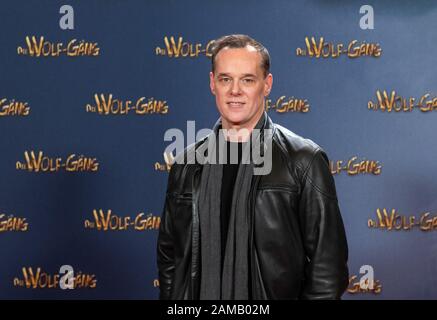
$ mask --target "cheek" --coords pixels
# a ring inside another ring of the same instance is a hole
[[[263,99],[264,99],[264,92],[262,88],[261,89],[257,88],[258,89],[253,90],[246,95],[250,98],[249,99],[254,103],[257,103]]]
[[[219,89],[216,89],[216,97],[217,101],[223,102],[226,101],[227,95],[227,91],[223,88]]]
[[[218,98],[219,98],[225,95],[226,91],[223,87],[217,86],[215,86],[215,93],[217,97]]]
[[[216,97],[215,95],[216,101],[220,102],[224,101],[224,99],[223,95],[217,92],[216,93]]]
[[[225,101],[225,97],[217,93],[215,97],[217,107],[221,110],[224,110],[226,108]]]

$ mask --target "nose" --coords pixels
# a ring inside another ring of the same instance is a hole
[[[239,83],[239,81],[233,81],[233,83],[231,89],[231,95],[237,95],[241,94],[241,89]]]

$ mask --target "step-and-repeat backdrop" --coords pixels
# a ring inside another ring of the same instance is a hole
[[[156,262],[156,243],[172,155],[163,152],[171,142],[163,140],[166,129],[177,128],[186,133],[187,121],[195,121],[196,129],[211,128],[219,116],[209,88],[210,40],[232,33],[248,34],[263,43],[270,51],[275,85],[266,102],[267,112],[274,122],[316,142],[326,150],[335,180],[349,244],[350,285],[343,299],[437,298],[437,32],[437,1],[351,1],[347,0],[263,1],[234,0],[208,1],[121,1],[43,1],[1,1],[0,56],[0,298],[113,299],[157,299],[159,289]]]

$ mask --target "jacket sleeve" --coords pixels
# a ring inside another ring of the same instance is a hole
[[[174,244],[172,230],[172,218],[169,190],[175,165],[173,165],[169,175],[168,183],[164,206],[163,212],[162,212],[157,245],[157,260],[160,291],[159,299],[163,300],[167,300],[171,299],[171,296],[173,284],[173,279],[175,267],[174,250]]]
[[[323,150],[317,149],[302,175],[302,191],[299,206],[299,212],[303,241],[307,259],[305,269],[305,274],[303,288],[301,295],[301,299],[339,299],[348,286],[348,269],[347,265],[348,249],[344,226],[338,204],[334,180],[329,168],[329,161]]]

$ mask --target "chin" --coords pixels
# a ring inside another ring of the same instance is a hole
[[[235,114],[231,114],[227,113],[223,118],[225,118],[229,124],[238,125],[245,122],[246,119],[247,118],[241,115]]]

